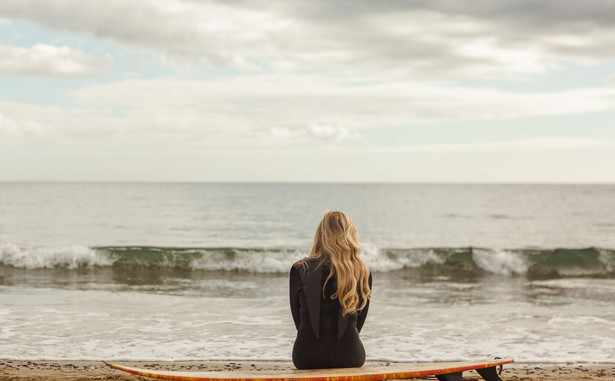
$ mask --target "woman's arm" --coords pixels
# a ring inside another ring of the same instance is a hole
[[[358,312],[357,325],[357,329],[359,333],[360,333],[365,321],[368,311],[370,302],[369,298],[364,308]],[[372,278],[371,271],[368,280],[368,282],[370,290],[372,289]]]
[[[291,313],[297,330],[299,329],[301,321],[300,320],[300,312],[299,291],[301,290],[302,286],[299,270],[293,265],[290,271],[289,288],[290,303]]]

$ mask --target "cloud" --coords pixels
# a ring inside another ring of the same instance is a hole
[[[356,132],[351,132],[348,128],[336,126],[312,124],[304,128],[298,128],[294,129],[281,127],[273,127],[271,130],[271,135],[277,139],[301,139],[310,138],[318,140],[327,141],[341,140],[345,139],[358,138],[361,136]]]
[[[354,137],[358,137],[358,134],[354,134],[350,132],[347,128],[343,127],[338,127],[327,125],[322,125],[314,124],[309,126],[308,130],[308,134],[313,137],[324,140],[336,140],[349,138]]]
[[[0,129],[4,136],[22,140],[33,138],[40,139],[54,143],[68,144],[108,140],[116,135],[126,126],[126,122],[111,115],[84,108],[65,108],[17,102],[0,101]]]
[[[10,18],[34,22],[42,27],[82,34],[113,41],[125,47],[158,50],[185,58],[206,59],[211,63],[218,66],[248,69],[256,66],[247,59],[254,47],[262,50],[267,43],[270,31],[283,28],[285,22],[272,16],[265,10],[257,10],[237,8],[213,2],[193,3],[174,0],[138,0],[126,2],[121,0],[95,1],[83,1],[61,0],[51,2],[34,0],[28,2],[8,1],[0,3],[0,14]]]
[[[103,1],[59,0],[55,1],[35,0],[30,1],[7,0],[0,2],[0,16],[32,22],[47,28],[92,36],[132,48],[157,50],[184,60],[205,61],[220,67],[250,70],[272,69],[278,71],[325,71],[350,77],[391,78],[413,76],[493,76],[541,73],[554,67],[561,61],[593,63],[615,58],[615,50],[603,48],[615,45],[615,8],[607,2],[572,0],[563,3],[559,0],[499,2],[475,1],[470,5],[446,0],[373,2],[369,0],[339,1],[262,1],[242,2],[163,0]]]
[[[13,46],[0,44],[0,76],[88,76],[97,75],[105,71],[112,61],[112,57],[108,54],[101,57],[95,57],[78,50],[65,46],[60,47],[44,44],[37,44],[27,48]]]
[[[521,93],[490,88],[463,87],[445,83],[413,82],[376,83],[360,85],[351,85],[320,76],[263,75],[210,81],[164,79],[148,80],[130,80],[89,86],[71,93],[75,100],[84,106],[122,109],[128,118],[144,119],[143,124],[172,126],[176,129],[198,125],[201,130],[218,129],[227,131],[264,132],[270,135],[273,127],[278,136],[302,133],[308,128],[307,133],[314,137],[343,137],[364,129],[413,125],[421,123],[456,122],[474,120],[495,120],[554,115],[566,115],[615,109],[615,89],[584,89],[550,92]]]
[[[57,135],[72,141],[88,140],[197,145],[220,146],[261,146],[299,142],[359,138],[372,130],[387,128],[411,128],[420,124],[489,120],[493,121],[534,117],[571,115],[615,109],[615,88],[592,88],[563,91],[521,93],[490,88],[466,87],[439,82],[409,82],[349,84],[321,76],[254,75],[207,81],[172,79],[128,80],[89,85],[70,93],[75,103],[71,108],[44,107],[13,102],[0,102],[0,114],[15,121],[28,120],[53,127]]]
[[[44,124],[26,119],[25,118],[19,121],[7,117],[0,114],[0,137],[20,138],[21,137],[33,137],[38,138],[47,135],[49,129]]]

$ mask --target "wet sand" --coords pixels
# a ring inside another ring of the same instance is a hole
[[[40,360],[30,361],[0,360],[0,380],[24,381],[29,380],[129,380],[146,380],[150,378],[131,375],[111,368],[98,361],[50,361]],[[596,380],[615,381],[615,363],[609,364],[526,364],[516,363],[505,366],[501,376],[502,380]],[[293,369],[292,364],[283,362],[214,362],[210,361],[152,362],[116,361],[122,365],[169,370],[197,371],[246,370],[276,370]],[[483,380],[473,371],[464,372],[464,380]],[[375,362],[371,365],[385,365],[391,363]]]

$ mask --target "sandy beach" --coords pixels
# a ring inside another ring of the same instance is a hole
[[[0,380],[145,380],[146,378],[127,374],[110,368],[98,361],[47,361],[43,360],[33,361],[0,360]],[[505,380],[615,380],[615,363],[607,364],[528,364],[516,363],[504,367],[501,377]],[[248,370],[274,370],[293,369],[292,363],[282,362],[213,362],[207,361],[151,362],[117,361],[122,364],[130,366],[171,370],[193,371]],[[481,380],[478,374],[473,371],[464,372],[464,380]],[[386,365],[387,363],[377,362],[372,365]]]

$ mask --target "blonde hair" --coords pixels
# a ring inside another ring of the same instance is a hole
[[[317,228],[312,249],[308,258],[320,258],[319,265],[326,262],[331,263],[331,269],[323,287],[323,295],[326,284],[334,275],[337,280],[337,289],[330,299],[338,299],[343,311],[343,316],[364,308],[371,295],[369,284],[369,269],[360,256],[360,249],[357,231],[350,217],[339,211],[331,211],[327,210]]]

